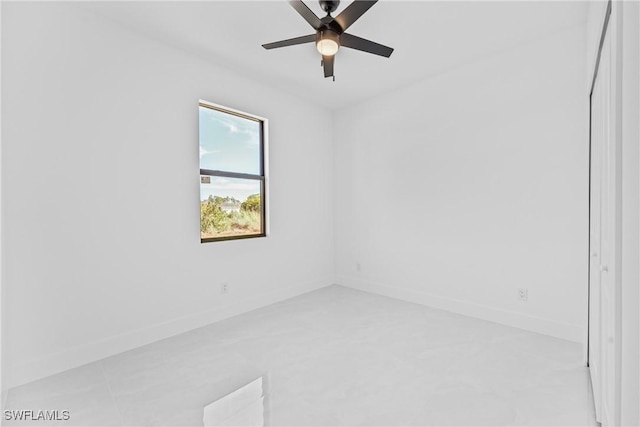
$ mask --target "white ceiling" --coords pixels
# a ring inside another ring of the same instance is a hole
[[[335,67],[336,81],[324,78],[319,56],[313,43],[266,51],[261,44],[313,33],[312,29],[286,1],[158,1],[83,2],[81,5],[123,25],[158,40],[209,59],[253,79],[301,96],[332,109],[342,108],[378,94],[401,87],[486,56],[586,21],[587,1],[413,1],[381,0],[351,26],[347,32],[393,47],[395,51],[389,59],[345,48],[337,53]],[[323,15],[318,2],[306,0],[306,4],[319,16]],[[340,13],[351,1],[343,1],[334,16]]]

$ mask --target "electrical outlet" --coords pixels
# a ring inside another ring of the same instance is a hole
[[[229,284],[227,283],[222,283],[220,286],[220,293],[223,294],[228,294],[229,292]]]
[[[519,288],[518,291],[518,300],[525,301],[529,300],[528,299],[528,289],[524,288]]]

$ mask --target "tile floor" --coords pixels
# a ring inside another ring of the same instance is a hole
[[[5,409],[69,409],[71,419],[58,425],[202,425],[203,407],[261,376],[265,389],[264,416],[266,425],[596,425],[587,369],[582,366],[582,345],[339,286],[332,286],[114,356],[10,390]],[[26,425],[6,422],[2,425]]]

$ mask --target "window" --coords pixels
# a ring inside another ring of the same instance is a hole
[[[267,121],[261,118],[206,102],[200,100],[199,107],[200,200],[200,216],[201,242],[204,242],[266,236],[265,205],[265,137]]]

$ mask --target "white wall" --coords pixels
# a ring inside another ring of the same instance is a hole
[[[587,261],[588,147],[586,138],[585,29],[582,25],[513,49],[334,114],[336,282],[576,341],[582,341],[586,306]],[[517,288],[528,288],[528,303],[517,300]]]
[[[59,371],[325,285],[333,283],[332,152],[329,112],[222,68],[123,29],[74,6],[42,3],[4,3],[2,18],[2,149],[3,197],[6,228],[4,238],[8,319],[5,353],[10,386]],[[199,239],[198,98],[270,118],[270,234],[269,238],[201,244]],[[230,295],[222,296],[219,291],[220,282],[230,283]]]

